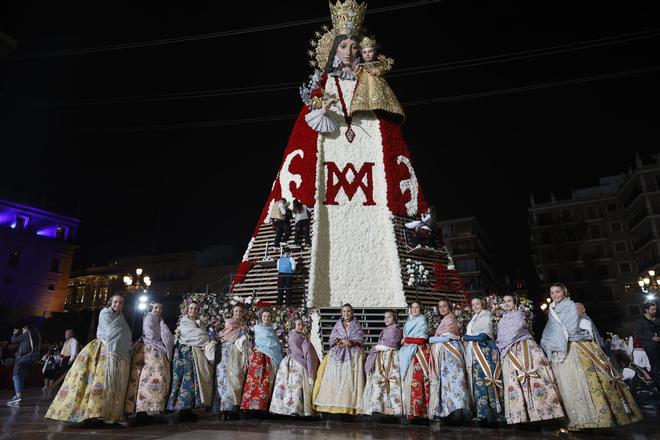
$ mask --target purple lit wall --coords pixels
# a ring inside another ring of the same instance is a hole
[[[29,316],[46,316],[50,313],[63,310],[73,258],[76,247],[74,242],[79,220],[71,217],[0,199],[0,313],[9,320],[19,320]],[[19,255],[13,263],[9,263],[9,255]]]
[[[39,236],[49,238],[57,238],[69,241],[73,241],[79,223],[78,219],[73,218],[32,207],[4,200],[0,200],[0,228],[7,227],[15,229],[17,225],[17,220],[19,216],[25,218],[26,227],[25,230],[33,233]],[[58,238],[58,227],[62,232]]]

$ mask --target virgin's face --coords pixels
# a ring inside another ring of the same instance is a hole
[[[188,306],[187,313],[189,318],[193,320],[197,319],[199,315],[199,306],[195,303],[193,303]]]
[[[385,326],[389,326],[395,323],[394,316],[389,312],[388,312],[384,314],[384,323],[387,325]]]
[[[450,312],[450,310],[449,305],[447,301],[440,301],[438,304],[438,311],[440,315],[445,316],[449,314]]]
[[[341,310],[342,315],[342,319],[347,322],[352,320],[353,316],[353,312],[352,308],[348,306],[344,306]]]
[[[122,312],[124,303],[124,298],[120,296],[116,296],[112,298],[111,307],[115,312]]]
[[[550,295],[552,299],[555,303],[560,303],[562,300],[566,298],[566,293],[562,287],[558,286],[552,286],[550,290]]]
[[[410,309],[412,317],[413,316],[419,316],[421,312],[421,308],[419,304],[417,303],[412,303]]]
[[[373,47],[364,47],[361,52],[363,60],[367,62],[373,61],[375,57],[375,52]]]
[[[473,299],[471,302],[473,312],[476,314],[477,314],[483,310],[483,306],[480,300],[478,299]]]
[[[158,303],[154,303],[152,308],[152,312],[158,316],[162,316],[162,304]]]
[[[337,48],[337,54],[343,66],[350,66],[354,62],[358,55],[358,43],[351,39],[347,39],[340,42]]]
[[[235,319],[241,319],[243,316],[243,308],[239,306],[235,306],[232,311],[232,317]]]
[[[270,312],[262,312],[261,316],[261,320],[263,325],[270,325],[272,320],[272,316]]]
[[[507,295],[503,297],[503,309],[506,311],[512,311],[516,309],[515,303],[513,297]]]
[[[295,321],[295,331],[301,333],[303,332],[304,328],[302,320],[299,319]]]

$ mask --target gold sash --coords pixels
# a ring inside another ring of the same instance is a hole
[[[454,346],[449,342],[444,342],[443,345],[457,360],[459,360],[460,364],[464,367],[464,360],[462,355],[460,351]]]
[[[501,365],[498,359],[494,372],[491,369],[480,347],[476,341],[471,341],[471,346],[478,362],[485,376],[485,385],[491,387],[497,400],[499,400],[499,395],[498,388],[503,389],[503,383],[501,379]]]
[[[377,356],[377,366],[379,374],[381,378],[377,382],[377,384],[384,387],[387,394],[391,393],[390,392],[390,385],[393,380],[398,386],[399,380],[398,375],[391,375],[393,365],[393,361],[394,355],[390,355],[386,366],[383,365],[382,356],[383,352],[379,352]]]
[[[425,378],[429,378],[429,373],[430,371],[428,363],[424,356],[423,350],[421,347],[423,346],[418,346],[415,357],[416,357],[422,369]]]
[[[528,340],[522,340],[523,352],[523,363],[515,356],[510,349],[507,355],[517,373],[517,379],[520,383],[522,385],[526,384],[528,391],[528,396],[530,408],[531,410],[533,407],[533,400],[531,397],[531,378],[541,378],[536,368],[531,369],[531,355],[528,344]]]
[[[625,398],[626,394],[624,391],[625,384],[622,384],[620,377],[612,368],[611,363],[592,350],[587,344],[581,341],[575,341],[574,343],[593,363],[598,369],[602,371],[618,390],[621,400],[622,405],[627,414],[632,414],[632,410]],[[601,354],[603,353],[598,349]]]

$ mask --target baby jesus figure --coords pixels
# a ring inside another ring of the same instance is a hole
[[[372,75],[377,76],[381,76],[388,72],[391,70],[394,60],[379,53],[379,45],[373,37],[365,37],[360,41],[361,55],[364,62],[362,65],[365,70]]]

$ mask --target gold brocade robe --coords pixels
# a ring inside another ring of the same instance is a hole
[[[381,110],[398,115],[405,120],[405,113],[401,104],[387,82],[382,76],[385,72],[389,70],[391,63],[384,62],[381,67],[376,67],[380,75],[372,75],[363,68],[358,75],[358,81],[351,104],[350,113],[353,114],[359,111],[368,111]],[[381,61],[385,61],[386,59],[378,57]]]

